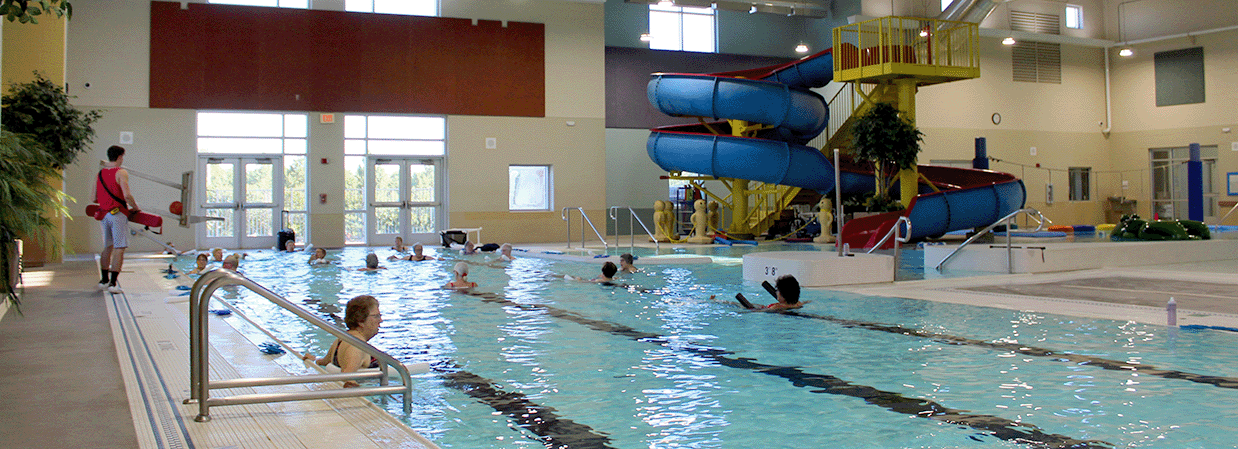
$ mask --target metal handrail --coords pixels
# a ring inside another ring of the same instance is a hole
[[[1219,226],[1223,223],[1225,219],[1226,219],[1237,210],[1238,210],[1238,204],[1235,204],[1227,213],[1218,220],[1217,219],[1216,225]]]
[[[657,239],[640,218],[636,216],[634,210],[629,206],[611,206],[609,209],[609,218],[615,222],[615,231],[616,239],[618,239],[618,221],[616,213],[619,208],[624,208],[628,210],[630,215],[629,224],[630,237],[631,237],[630,247],[634,248],[635,233],[631,232],[634,219],[636,223],[639,223],[649,236],[651,240],[655,243],[655,248],[660,250],[660,244]]]
[[[882,237],[878,243],[869,249],[866,253],[870,254],[882,246],[892,235],[895,241],[893,251],[893,263],[896,273],[899,266],[900,252],[900,247],[899,243],[905,243],[909,242],[912,231],[912,225],[910,219],[905,216],[899,216],[895,223],[887,233]],[[905,223],[906,229],[906,234],[901,233],[900,223]]]
[[[584,225],[587,223],[607,249],[609,249],[609,244],[606,240],[593,224],[582,207],[564,207],[561,212],[561,217],[567,224],[567,247],[571,249],[570,224],[570,211],[575,210],[579,211],[582,218],[581,225],[581,247],[585,248],[585,240]]]
[[[242,275],[231,270],[216,268],[204,274],[195,281],[190,294],[190,398],[185,400],[184,404],[199,403],[199,413],[194,420],[198,422],[210,421],[209,406],[216,406],[338,398],[403,393],[403,409],[406,414],[411,413],[411,377],[407,369],[396,359],[366,342],[326,322]],[[309,375],[291,377],[238,379],[210,381],[207,345],[209,332],[208,303],[215,290],[228,285],[243,286],[303,319],[324,330],[346,343],[370,355],[380,362],[381,371]],[[305,383],[331,382],[375,378],[379,378],[380,386],[318,391],[238,395],[227,397],[211,398],[208,391],[212,389]],[[404,385],[388,386],[388,367],[393,367],[400,377]]]
[[[1012,227],[1014,223],[1014,219],[1017,215],[1026,213],[1038,222],[1038,226],[1034,229],[1029,231],[1017,231],[1023,233],[1027,233],[1038,232],[1044,229],[1044,225],[1052,222],[1036,209],[1030,208],[1025,208],[1013,212],[989,225],[966,240],[943,259],[936,267],[938,271],[961,250],[980,236],[990,233],[997,225],[1007,222],[1006,234],[1007,240],[1006,246],[1008,255],[1008,272],[1013,274],[1013,260],[1011,239]]]

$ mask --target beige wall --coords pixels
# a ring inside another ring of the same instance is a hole
[[[447,195],[448,227],[482,227],[485,241],[539,242],[560,239],[564,225],[557,210],[543,213],[512,213],[507,211],[507,164],[545,164],[553,166],[555,207],[584,207],[598,218],[605,204],[604,51],[601,3],[478,0],[443,3],[443,16],[537,22],[546,24],[546,118],[448,116]],[[149,74],[149,2],[137,1],[76,0],[75,15],[69,31],[67,78],[80,106],[105,109],[94,144],[100,156],[108,146],[117,143],[120,130],[136,133],[127,166],[176,181],[181,171],[196,169],[195,111],[147,109]],[[366,111],[337,111],[337,124],[319,124],[319,112],[310,112],[310,235],[317,246],[334,247],[343,245],[343,161],[341,113]],[[69,208],[82,215],[82,198],[88,199],[99,155],[85,157],[69,170],[66,191],[80,200]],[[92,221],[74,220],[68,242],[72,252],[98,252],[102,242]],[[142,206],[165,208],[177,193],[163,186],[135,180],[135,195]],[[194,230],[170,226],[162,239],[173,242],[179,249],[196,247]],[[134,241],[134,249],[142,251],[158,250],[153,242]],[[486,137],[498,139],[498,150],[484,150]],[[341,9],[338,1],[319,4],[325,9]],[[327,193],[329,202],[319,205],[318,194]]]

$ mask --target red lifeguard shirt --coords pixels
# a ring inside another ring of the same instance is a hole
[[[101,211],[109,212],[115,208],[118,208],[127,215],[129,211],[119,184],[116,179],[116,174],[120,167],[103,168],[97,180],[96,193],[96,200],[99,205]],[[113,194],[122,199],[118,202],[112,195]]]

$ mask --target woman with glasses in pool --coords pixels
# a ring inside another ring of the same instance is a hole
[[[372,295],[360,295],[348,301],[345,311],[345,323],[349,334],[367,342],[378,333],[382,320],[378,302]],[[320,358],[315,359],[315,355],[307,353],[303,356],[303,360],[312,360],[320,366],[334,365],[344,373],[352,373],[364,368],[378,368],[378,362],[360,349],[344,343],[338,338],[330,348],[327,354]],[[358,383],[350,380],[344,383],[344,388],[359,387]]]

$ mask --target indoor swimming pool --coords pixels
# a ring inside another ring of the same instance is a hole
[[[1238,336],[1229,332],[1180,330],[1159,326],[805,289],[805,307],[791,314],[745,313],[732,302],[736,291],[761,304],[773,302],[758,284],[742,280],[741,254],[769,248],[710,248],[715,264],[642,265],[643,271],[618,278],[619,287],[569,281],[562,275],[593,278],[602,263],[563,261],[529,257],[488,265],[493,256],[446,254],[446,261],[382,261],[387,269],[372,273],[357,272],[368,249],[354,248],[329,252],[338,265],[308,266],[306,253],[254,253],[241,264],[241,273],[325,318],[342,317],[345,301],[360,294],[377,296],[383,315],[382,331],[370,342],[406,363],[430,362],[434,371],[414,376],[413,414],[403,417],[400,400],[374,398],[375,402],[443,448],[569,447],[574,448],[739,448],[878,447],[882,448],[1101,447],[1230,448],[1238,429]],[[256,295],[220,290],[216,294],[292,346],[321,355],[333,340]],[[461,260],[472,263],[470,279],[480,285],[472,295],[437,288],[450,280],[450,267]],[[192,265],[192,258],[182,257],[183,269]],[[394,251],[377,249],[383,260]]]

